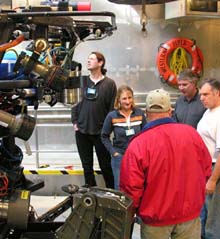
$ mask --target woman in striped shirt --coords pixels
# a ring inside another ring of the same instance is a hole
[[[106,148],[110,153],[112,158],[111,159],[111,164],[113,172],[114,178],[114,188],[119,190],[120,164],[124,153],[127,147],[130,140],[135,134],[139,133],[144,126],[146,122],[146,118],[143,111],[135,106],[133,90],[127,85],[123,85],[118,88],[114,106],[115,109],[109,113],[105,119],[104,124],[102,130],[101,137],[102,141]]]

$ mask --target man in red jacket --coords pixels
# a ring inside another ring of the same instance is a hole
[[[141,239],[167,239],[171,238],[180,239],[201,239],[201,226],[199,217],[201,209],[204,203],[206,181],[211,174],[211,157],[202,139],[194,128],[185,124],[175,123],[171,117],[171,106],[169,93],[161,89],[150,91],[146,99],[146,111],[148,122],[145,126],[142,133],[133,138],[128,147],[123,158],[121,166],[120,189],[129,195],[133,200],[134,212],[142,218],[141,231]]]

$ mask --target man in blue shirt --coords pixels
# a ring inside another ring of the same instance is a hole
[[[190,125],[196,129],[199,121],[202,117],[206,109],[201,102],[199,92],[197,87],[197,83],[199,79],[198,75],[194,73],[191,69],[186,68],[177,76],[178,86],[179,89],[182,94],[177,100],[173,114],[173,118],[178,122],[183,123]],[[207,217],[207,210],[205,204],[204,206],[201,213],[202,233],[202,238],[204,237],[205,233],[205,225]]]

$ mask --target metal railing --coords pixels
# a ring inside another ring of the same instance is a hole
[[[29,114],[33,116],[37,119],[37,123],[34,132],[32,136],[32,141],[34,138],[34,143],[32,143],[32,146],[36,149],[31,149],[31,152],[35,153],[35,161],[36,167],[40,167],[40,154],[47,153],[77,153],[76,147],[70,150],[68,149],[53,149],[47,148],[49,149],[44,149],[40,148],[39,137],[40,139],[39,130],[39,129],[45,127],[44,131],[45,130],[48,130],[49,133],[51,127],[58,127],[59,129],[65,127],[71,127],[71,131],[73,129],[71,121],[71,106],[69,105],[64,105],[60,103],[59,103],[54,106],[55,107],[50,107],[49,105],[45,104],[41,104],[38,109],[39,110],[33,110],[35,109],[31,106],[28,107]],[[135,98],[136,106],[140,108],[145,109],[145,100],[147,95],[148,94],[144,92],[142,93],[135,93]],[[177,93],[171,93],[171,102],[174,107],[177,98],[178,98],[179,94]],[[27,142],[26,145],[26,150],[27,152],[27,147],[31,148],[28,144]],[[74,137],[74,130],[73,132],[73,139]]]

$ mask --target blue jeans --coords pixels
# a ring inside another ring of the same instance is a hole
[[[220,239],[220,179],[217,183],[215,192],[211,195],[209,195],[206,197],[206,201],[207,205],[208,213],[206,224],[205,233],[205,239]]]
[[[201,211],[200,215],[201,225],[201,235],[204,239],[205,237],[205,229],[207,217],[207,212],[208,214],[207,210],[207,206],[205,202],[204,204]]]
[[[120,174],[120,170],[121,162],[123,155],[120,154],[116,156],[112,156],[111,161],[111,165],[114,177],[114,189],[119,190],[119,186]]]

